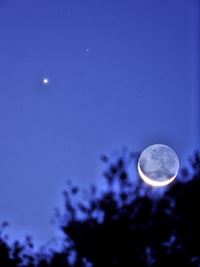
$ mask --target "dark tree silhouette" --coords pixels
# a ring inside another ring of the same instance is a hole
[[[73,199],[74,189],[65,193],[66,220],[62,225],[62,229],[66,236],[72,240],[74,250],[77,254],[77,262],[81,263],[85,259],[95,267],[106,266],[120,267],[147,266],[179,266],[200,266],[200,219],[199,214],[200,192],[200,155],[197,151],[191,160],[192,172],[189,174],[184,168],[182,171],[182,178],[167,187],[166,191],[161,194],[144,185],[139,179],[137,183],[129,178],[128,165],[133,158],[132,155],[117,159],[113,164],[105,155],[102,159],[107,164],[107,168],[104,174],[108,187],[106,191],[99,197],[94,189],[86,202],[87,203],[79,202],[75,205]]]
[[[81,189],[71,184],[64,192],[65,213],[56,216],[65,238],[63,248],[59,251],[51,250],[47,254],[40,252],[34,254],[32,240],[28,237],[23,245],[16,241],[13,245],[8,245],[7,240],[0,235],[0,267],[79,267],[144,267],[148,266],[157,267],[179,266],[184,267],[200,267],[200,218],[199,214],[200,192],[200,153],[196,152],[190,160],[191,170],[182,169],[178,178],[163,191],[159,189],[154,189],[146,185],[136,176],[134,180],[130,175],[130,167],[137,159],[137,154],[127,152],[113,160],[106,156],[102,156],[102,160],[105,165],[104,176],[107,188],[101,192],[93,185],[84,197],[80,196]]]

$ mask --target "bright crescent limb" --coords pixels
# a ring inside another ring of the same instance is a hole
[[[140,167],[139,161],[138,163],[138,171],[141,178],[148,184],[155,187],[165,186],[171,183],[176,177],[176,175],[169,179],[165,181],[155,181],[151,179],[143,173]]]

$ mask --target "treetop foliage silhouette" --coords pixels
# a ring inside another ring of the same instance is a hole
[[[200,266],[200,218],[199,214],[200,192],[200,153],[196,152],[190,160],[191,170],[182,169],[178,178],[162,192],[144,184],[140,179],[133,179],[130,175],[130,166],[137,158],[137,154],[127,152],[113,160],[106,156],[102,156],[102,160],[105,165],[104,177],[108,188],[101,192],[93,185],[86,196],[79,197],[81,189],[73,185],[69,186],[64,192],[64,204],[65,210],[63,214],[57,214],[59,226],[64,235],[64,245],[60,251],[52,250],[48,253],[34,252],[31,238],[27,238],[23,245],[16,241],[13,245],[9,245],[1,233],[0,242],[0,267],[12,266],[31,267],[93,267],[143,267],[147,266],[158,267],[179,266],[183,267],[194,266]]]

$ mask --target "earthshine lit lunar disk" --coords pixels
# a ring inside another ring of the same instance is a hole
[[[178,173],[179,167],[179,161],[177,156],[173,149],[165,145],[161,144],[155,144],[146,148],[142,153],[138,161],[138,172],[141,178],[148,184],[156,187],[165,186],[171,183],[176,177]]]

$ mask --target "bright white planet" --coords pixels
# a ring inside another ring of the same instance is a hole
[[[179,167],[179,160],[174,150],[167,146],[162,144],[155,144],[146,148],[141,154],[138,161],[138,172],[141,178],[148,184],[156,187],[165,186],[171,183],[176,177],[178,173]]]
[[[43,78],[43,81],[42,79],[43,84],[47,85],[49,83],[49,79],[47,78]]]

